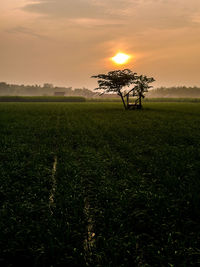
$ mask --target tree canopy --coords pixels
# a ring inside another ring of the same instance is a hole
[[[135,85],[133,90],[135,94],[140,95],[142,96],[140,97],[144,97],[144,93],[149,91],[147,90],[153,86],[149,86],[149,83],[151,83],[155,81],[155,79],[151,77],[151,78],[146,77],[148,76],[141,75],[139,77],[138,75],[136,82],[135,80]]]
[[[121,94],[121,89],[126,86],[130,86],[131,83],[132,85],[137,78],[137,74],[128,69],[123,69],[125,70],[117,70],[108,72],[108,74],[101,74],[93,76],[91,77],[94,78],[98,78],[98,83],[99,87],[94,89],[99,90],[104,90],[105,94],[107,92],[115,92],[119,94]]]

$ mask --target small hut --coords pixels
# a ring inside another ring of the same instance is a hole
[[[127,109],[141,109],[142,105],[141,104],[141,98],[142,96],[136,94],[134,90],[136,88],[132,88],[128,93],[125,93],[124,98],[126,98],[126,101]],[[134,102],[129,102],[132,100]]]

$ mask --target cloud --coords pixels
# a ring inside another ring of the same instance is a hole
[[[129,67],[133,67],[139,72],[160,76],[163,80],[168,81],[172,78],[171,73],[175,76],[180,74],[180,78],[187,77],[187,73],[195,73],[194,82],[199,80],[199,63],[197,59],[199,55],[200,30],[199,26],[200,20],[200,1],[194,0],[78,0],[1,0],[8,6],[0,20],[0,32],[2,36],[0,44],[0,56],[5,60],[0,71],[9,77],[31,82],[47,80],[66,84],[78,82],[81,86],[87,84],[85,82],[93,74],[114,68],[108,59],[119,50],[135,55]],[[194,61],[194,66],[187,64]]]
[[[197,14],[193,14],[191,17],[192,22],[196,23],[194,24],[199,24],[200,22],[200,13],[195,13]]]
[[[178,28],[192,26],[193,23],[198,21],[198,19],[194,19],[192,14],[196,12],[200,8],[200,4],[195,0],[185,1],[187,0],[112,0],[59,0],[35,0],[23,7],[23,10],[43,15],[49,18],[59,19],[59,18],[77,21],[87,21],[89,26],[97,27],[104,24],[107,25],[123,24],[132,29],[137,30],[152,28],[158,28],[162,29],[167,28]],[[92,24],[93,20],[100,22]],[[81,26],[86,26],[86,22]],[[106,23],[102,22],[106,20]]]
[[[23,27],[24,26],[19,26],[17,27],[11,28],[6,30],[6,32],[13,34],[20,34],[18,33],[22,34],[27,35],[38,38],[46,39],[47,37],[43,35],[37,33],[29,28]]]
[[[119,15],[119,10],[122,15],[122,10],[126,8],[130,4],[130,0],[123,0],[125,1],[119,0],[109,2],[111,3],[106,3],[106,1],[86,0],[39,0],[41,1],[36,1],[30,4],[24,5],[23,10],[40,14],[47,15],[53,17],[76,18],[109,18],[110,16],[114,16]]]

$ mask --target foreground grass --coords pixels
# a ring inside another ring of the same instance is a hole
[[[199,126],[200,104],[188,103],[146,103],[142,111],[124,111],[121,104],[117,103],[108,104],[88,103],[73,104],[59,103],[32,104],[28,103],[1,103],[0,107],[1,117],[0,123],[1,157],[0,169],[1,173],[0,196],[0,262],[6,266],[14,266],[18,263],[28,266],[182,266],[197,266],[200,262],[200,181],[199,177],[200,167],[200,131]],[[84,244],[88,234],[88,216],[85,211],[85,198],[89,202],[94,232],[94,242],[89,251],[85,249]],[[57,164],[55,175],[54,201],[50,206],[49,197],[52,191],[52,169],[56,156]]]

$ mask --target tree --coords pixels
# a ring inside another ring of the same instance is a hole
[[[146,76],[142,75],[138,76],[137,73],[133,73],[132,71],[128,69],[123,69],[125,70],[121,70],[111,71],[107,73],[109,74],[101,74],[94,76],[91,77],[94,78],[98,78],[98,82],[99,86],[98,88],[95,88],[95,90],[103,90],[103,93],[111,92],[115,92],[116,93],[120,96],[123,103],[125,109],[137,108],[141,109],[142,107],[141,99],[144,98],[144,93],[148,91],[148,89],[152,87],[153,86],[149,86],[149,83],[155,82],[154,78],[149,78]],[[129,104],[129,96],[132,91],[132,95],[138,97],[135,102],[135,104]],[[129,87],[132,83],[135,86],[124,95],[122,91],[124,87]],[[127,97],[127,105],[125,102],[125,97]]]
[[[147,90],[153,86],[149,86],[149,83],[151,83],[155,81],[155,79],[151,77],[152,78],[148,78],[147,76],[140,75],[139,77],[138,75],[136,82],[135,80],[135,85],[133,89],[133,95],[138,97],[136,104],[138,103],[138,108],[141,109],[142,107],[142,98],[146,97],[145,96],[144,93],[149,91]]]
[[[125,109],[127,109],[126,103],[125,103],[122,90],[123,88],[124,87],[129,86],[135,82],[137,78],[137,74],[128,69],[123,69],[125,70],[117,70],[108,72],[108,74],[101,74],[93,76],[91,77],[94,78],[98,78],[98,83],[99,87],[94,89],[97,90],[101,90],[105,91],[103,93],[111,92],[115,92],[116,93],[120,96],[123,103]]]
[[[52,88],[54,87],[53,84],[49,83],[44,83],[43,88],[53,89]]]

